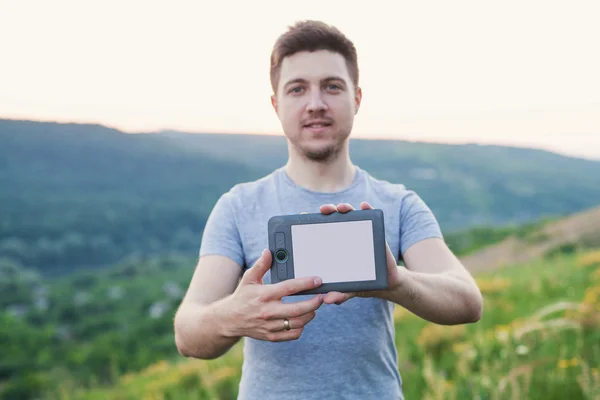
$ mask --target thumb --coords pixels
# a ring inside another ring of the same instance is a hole
[[[272,257],[271,253],[269,249],[264,249],[260,257],[251,268],[247,270],[242,279],[241,283],[245,284],[256,283],[262,283],[262,278],[270,268],[272,263]]]

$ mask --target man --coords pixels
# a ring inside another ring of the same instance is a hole
[[[221,356],[244,336],[244,361],[238,399],[268,400],[273,399],[401,399],[403,383],[398,370],[393,319],[393,307],[398,304],[425,319],[440,324],[460,324],[478,321],[482,311],[482,297],[471,276],[446,246],[434,215],[417,194],[401,185],[378,180],[350,161],[348,141],[362,97],[355,46],[338,30],[319,22],[309,21],[296,24],[280,37],[274,47],[271,59],[272,104],[287,137],[289,156],[286,164],[259,180],[239,184],[220,197],[207,221],[201,244],[199,261],[187,293],[175,317],[176,344],[180,353],[187,357],[213,359]],[[318,277],[301,278],[270,285],[271,254],[268,249],[267,222],[271,216],[304,212],[349,212],[356,206],[362,209],[379,208],[385,212],[389,289],[376,292],[354,293],[331,292],[324,295],[287,296],[320,285]],[[406,268],[397,266],[401,258]]]

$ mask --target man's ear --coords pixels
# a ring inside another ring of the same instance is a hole
[[[362,99],[362,91],[361,87],[356,87],[355,92],[355,114],[359,112],[358,111],[360,107]]]
[[[278,107],[276,95],[272,94],[274,95],[271,95],[271,103],[276,113],[278,112]]]

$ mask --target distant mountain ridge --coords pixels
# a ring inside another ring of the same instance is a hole
[[[380,140],[352,139],[350,143],[351,158],[377,178],[403,184],[419,193],[436,213],[445,229],[453,230],[475,225],[522,223],[548,216],[562,216],[600,204],[600,161],[596,161],[561,155],[543,150],[492,145],[468,144],[439,144],[398,140]],[[230,134],[192,134],[174,131],[162,131],[151,135],[171,139],[174,144],[188,151],[196,151],[224,160],[242,162],[265,173],[285,163],[287,156],[287,141],[281,136]]]
[[[98,125],[52,123],[31,121],[0,120],[0,256],[45,271],[67,271],[76,267],[107,265],[133,254],[148,256],[173,252],[193,256],[197,253],[204,223],[218,197],[235,184],[260,178],[286,162],[288,144],[283,136],[190,134],[168,131],[157,133],[128,134]],[[434,211],[444,231],[462,230],[475,225],[500,225],[531,221],[547,216],[562,216],[600,204],[600,162],[562,156],[545,151],[494,146],[430,144],[390,140],[369,140],[351,139],[351,159],[376,178],[404,184],[418,193]]]

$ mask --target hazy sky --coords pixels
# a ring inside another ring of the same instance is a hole
[[[173,128],[190,131],[269,133],[279,134],[282,130],[270,104],[269,57],[275,38],[298,19],[321,19],[339,27],[357,44],[364,100],[355,124],[354,137],[393,137],[401,139],[512,144],[546,148],[564,153],[600,159],[600,1],[504,1],[500,2],[464,1],[391,1],[387,2],[311,1],[292,2],[270,1],[66,1],[0,0],[0,117],[101,123],[130,132]]]

